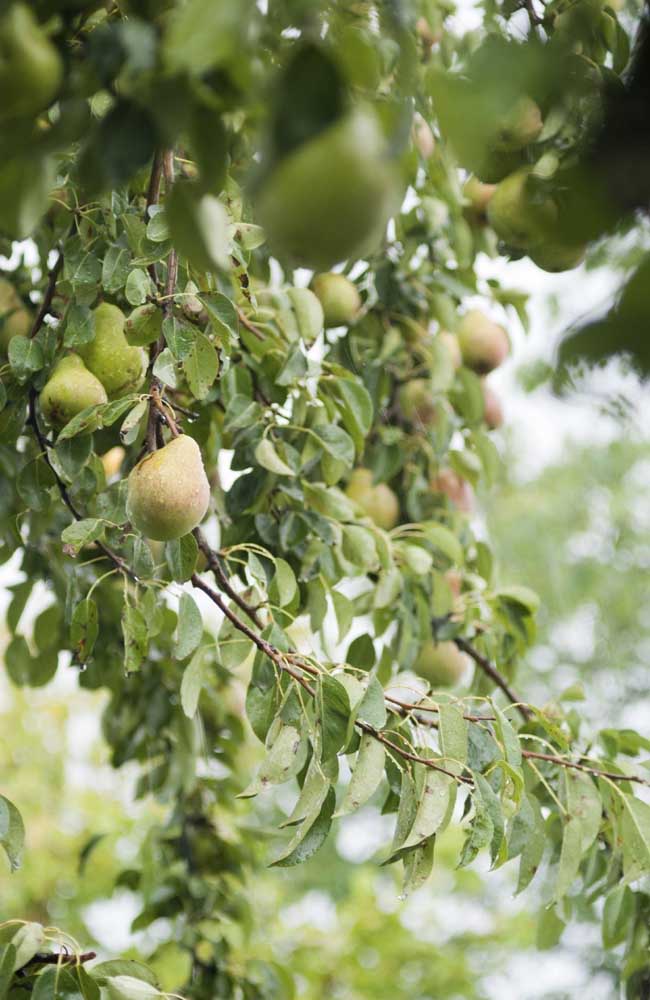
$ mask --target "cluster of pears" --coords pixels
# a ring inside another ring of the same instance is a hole
[[[104,302],[94,310],[95,331],[93,339],[62,358],[55,366],[40,394],[40,405],[44,416],[54,428],[62,427],[83,410],[138,390],[142,384],[148,365],[147,353],[140,347],[131,346],[124,335],[125,316],[117,306]]]
[[[210,497],[210,487],[199,446],[191,437],[181,434],[159,449],[149,453],[133,468],[128,478],[127,501],[127,512],[133,527],[150,539],[157,541],[168,541],[181,537],[194,529],[203,518],[208,508]]]
[[[63,75],[63,65],[59,53],[42,29],[28,5],[24,3],[12,3],[0,19],[0,91],[2,98],[0,105],[0,122],[33,116],[47,107],[55,97],[60,87]]]
[[[14,336],[26,337],[29,333],[32,325],[32,317],[30,311],[25,305],[11,282],[4,278],[0,278],[0,355],[7,354],[9,342]]]
[[[401,186],[398,172],[389,155],[388,144],[376,114],[371,108],[356,107],[338,117],[331,124],[284,155],[268,172],[257,192],[257,215],[265,231],[271,252],[283,259],[316,270],[324,270],[343,260],[359,258],[376,247],[384,232],[389,217],[399,206]]]

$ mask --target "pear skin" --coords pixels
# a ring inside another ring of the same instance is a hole
[[[320,301],[323,308],[325,324],[327,328],[349,325],[355,320],[361,308],[361,298],[356,286],[351,280],[344,275],[329,272],[316,275],[313,279],[311,288]]]
[[[117,306],[104,302],[94,310],[95,322],[95,335],[93,340],[81,346],[78,350],[87,367],[102,383],[110,399],[114,399],[136,391],[141,387],[147,369],[148,361],[147,354],[141,347],[129,345],[124,334],[125,316]]]
[[[40,394],[40,404],[43,415],[53,427],[60,428],[64,426],[75,416],[87,407],[106,403],[108,399],[104,386],[85,366],[82,359],[76,354],[69,354],[58,362]]]
[[[463,316],[458,327],[458,339],[464,364],[479,374],[487,374],[504,362],[510,352],[510,344],[506,330],[479,310],[471,309]]]
[[[133,526],[148,538],[159,541],[168,541],[185,535],[198,525],[206,513],[210,497],[210,487],[205,471],[199,445],[187,435],[181,435],[160,449],[145,456],[131,472],[128,479],[127,510]]]
[[[433,688],[457,685],[462,678],[467,668],[467,658],[458,648],[454,642],[448,641],[436,643],[432,640],[428,640],[423,644],[413,667],[414,671],[429,683]]]
[[[347,496],[358,504],[365,514],[379,527],[387,531],[392,529],[398,521],[399,515],[399,502],[393,490],[384,483],[373,485],[373,474],[371,470],[364,468],[355,468],[352,473],[346,489]]]

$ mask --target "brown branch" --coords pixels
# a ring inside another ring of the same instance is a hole
[[[459,649],[466,653],[503,692],[525,721],[531,719],[532,713],[522,701],[508,682],[487,657],[483,656],[472,644],[462,637],[457,637],[453,640]]]
[[[50,310],[55,293],[58,277],[62,268],[64,259],[63,250],[61,249],[55,263],[49,273],[47,286],[42,303],[36,315],[29,334],[29,338],[32,339],[37,335],[43,324],[46,316]]]
[[[197,527],[193,532],[199,548],[204,555],[210,569],[214,574],[220,588],[248,617],[258,628],[263,627],[255,608],[251,605],[233,588],[222,566],[218,555],[210,546],[201,530]]]
[[[578,770],[589,774],[595,777],[600,777],[622,782],[627,781],[645,785],[650,787],[650,781],[639,776],[621,774],[607,771],[601,770],[592,766],[570,761],[565,758],[551,754],[522,750],[522,756],[525,758],[544,760],[565,768]]]
[[[434,760],[417,755],[405,750],[368,724],[357,720],[355,724],[358,728],[372,736],[380,742],[388,747],[405,759],[421,764],[429,768],[443,773],[464,784],[473,785],[473,780],[468,777],[456,774],[440,765]]]
[[[152,165],[147,195],[146,208],[146,219],[149,220],[149,209],[159,202],[162,173],[163,160],[162,151],[156,149]],[[157,271],[155,263],[148,264],[147,270],[156,288],[159,288],[159,283]]]
[[[265,339],[263,334],[254,323],[252,323],[241,309],[237,308],[237,315],[240,322],[255,336],[262,341]]]
[[[406,702],[398,699],[386,693],[385,697],[386,701],[410,712],[416,711],[420,712],[439,713],[439,706],[430,706]],[[496,721],[496,717],[492,715],[483,715],[463,714],[463,718],[468,721],[473,723],[490,722]]]
[[[30,966],[37,965],[59,965],[80,964],[90,961],[96,958],[96,952],[92,951],[79,954],[65,952],[59,953],[37,953],[20,968],[21,973]]]

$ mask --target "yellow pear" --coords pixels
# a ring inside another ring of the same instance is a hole
[[[147,454],[135,467],[128,477],[127,511],[134,528],[150,539],[165,541],[181,537],[189,532],[199,524],[207,510],[210,497],[210,487],[205,471],[199,445],[187,435],[180,435],[158,450]]]
[[[4,121],[21,116],[28,117],[46,108],[54,98],[60,86],[63,74],[62,60],[56,48],[47,37],[27,4],[13,2],[0,21],[0,121]]]
[[[26,307],[11,282],[4,278],[0,278],[0,353],[7,353],[9,342],[13,336],[28,336],[32,323],[32,317],[30,312]]]
[[[329,328],[348,325],[354,322],[361,308],[361,298],[356,286],[351,280],[344,275],[329,272],[315,275],[312,281],[311,288],[320,301],[323,309],[325,326]]]
[[[399,519],[399,502],[393,490],[384,483],[373,484],[373,474],[371,470],[364,468],[353,469],[346,491],[347,496],[354,501],[377,526],[387,531],[393,528]]]
[[[531,173],[529,169],[522,169],[510,175],[499,183],[487,207],[488,221],[501,240],[513,247],[525,250],[544,244],[556,227],[558,214],[555,202],[545,194],[537,192],[531,187]]]
[[[505,329],[479,310],[471,309],[463,316],[458,327],[458,339],[463,359],[465,365],[480,374],[487,374],[501,364],[509,354],[510,347],[508,335]]]
[[[100,381],[111,399],[117,398],[140,389],[147,369],[148,361],[147,354],[141,347],[129,345],[124,334],[125,316],[117,306],[104,302],[94,310],[95,324],[95,338],[77,349],[87,367]]]
[[[271,252],[298,265],[323,270],[342,260],[358,257],[377,248],[390,216],[399,206],[401,188],[396,170],[390,159],[385,138],[373,110],[356,109],[290,152],[273,167],[257,192],[257,215],[266,233]]]
[[[445,641],[437,643],[431,638],[423,644],[413,667],[414,671],[433,687],[454,686],[459,683],[467,669],[467,658],[452,641]]]
[[[43,415],[51,425],[57,428],[63,427],[75,416],[87,407],[106,403],[108,399],[104,386],[86,367],[83,361],[77,354],[71,353],[60,360],[54,368],[50,377],[40,393],[40,404]]]

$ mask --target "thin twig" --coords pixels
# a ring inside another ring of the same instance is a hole
[[[650,781],[638,776],[632,776],[606,771],[587,765],[570,761],[565,758],[551,754],[522,750],[522,756],[525,758],[537,759],[547,761],[566,768],[582,771],[596,777],[600,777],[622,782],[627,781],[650,786]]]
[[[260,629],[262,624],[255,608],[246,601],[232,586],[222,566],[218,555],[210,546],[200,528],[195,528],[193,533],[200,550],[204,555],[210,569],[214,574],[220,588],[249,618]]]
[[[37,953],[23,965],[21,967],[20,972],[33,965],[57,965],[82,964],[96,958],[96,952],[91,951],[80,954],[76,954],[71,952],[59,953]]]
[[[472,644],[462,637],[456,637],[454,641],[458,648],[470,656],[486,675],[492,679],[496,686],[500,688],[525,721],[529,720],[532,714],[507,681],[487,657],[481,654]]]

